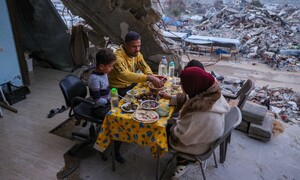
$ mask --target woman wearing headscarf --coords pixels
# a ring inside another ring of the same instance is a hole
[[[191,154],[200,154],[204,153],[209,149],[213,142],[223,135],[224,129],[224,122],[225,114],[229,111],[230,107],[221,93],[221,89],[213,76],[202,69],[197,67],[188,67],[181,72],[180,75],[181,85],[182,89],[186,95],[180,94],[173,96],[169,95],[164,92],[159,92],[160,96],[166,99],[170,99],[170,105],[175,105],[180,102],[185,102],[179,112],[179,116],[169,130],[169,145],[174,149],[181,152],[185,152]],[[173,177],[179,177],[187,171],[191,162],[180,157],[177,157],[177,166]]]

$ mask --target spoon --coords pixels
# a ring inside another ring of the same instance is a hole
[[[164,76],[161,80],[163,82],[166,78],[167,80],[167,76]]]

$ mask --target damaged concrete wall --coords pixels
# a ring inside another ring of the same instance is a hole
[[[63,4],[71,10],[72,14],[82,17],[97,33],[99,39],[103,39],[105,36],[110,38],[113,43],[120,45],[122,42],[127,32],[132,30],[138,32],[142,38],[142,43],[141,52],[146,60],[152,57],[153,61],[158,61],[158,57],[157,57],[153,56],[159,54],[169,54],[167,45],[166,44],[167,41],[162,36],[156,23],[161,20],[161,9],[159,1],[149,0],[114,0],[110,1],[104,0],[62,0]]]

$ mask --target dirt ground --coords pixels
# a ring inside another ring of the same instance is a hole
[[[226,59],[220,61],[214,65],[205,67],[207,71],[213,71],[221,75],[226,76],[236,77],[244,80],[249,79],[253,80],[255,82],[255,86],[263,87],[268,85],[268,86],[273,88],[277,87],[292,88],[296,92],[300,92],[300,72],[291,72],[276,70],[272,69],[269,65],[262,63],[256,60],[244,60],[238,60],[243,59],[238,56],[237,61]],[[209,56],[201,56],[189,55],[189,59],[196,59],[204,63],[210,60],[212,58]],[[189,61],[186,55],[182,55],[182,61],[186,63]]]

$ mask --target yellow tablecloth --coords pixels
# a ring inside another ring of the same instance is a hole
[[[169,117],[160,117],[158,121],[149,124],[145,123],[141,123],[136,121],[132,119],[132,113],[128,113],[122,112],[121,108],[116,112],[112,113],[111,111],[107,114],[104,120],[94,147],[102,152],[107,148],[110,143],[111,139],[119,141],[130,142],[134,142],[141,145],[146,146],[150,146],[154,157],[156,156],[157,150],[157,146],[159,146],[161,150],[160,154],[162,155],[168,151],[166,128],[167,121],[171,116],[175,108],[171,106],[170,108]],[[140,94],[149,91],[148,87],[143,84],[145,83],[139,83],[134,89],[138,90]],[[161,107],[169,106],[169,100],[161,99],[159,101]],[[168,92],[176,93],[171,87],[171,83],[168,82],[164,84]],[[119,104],[119,108],[123,103],[122,99]]]

